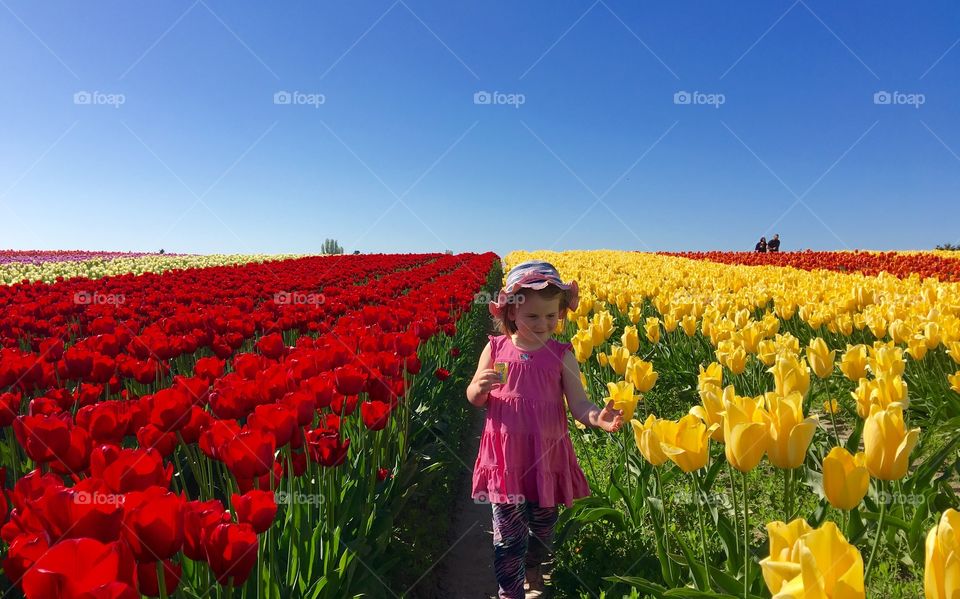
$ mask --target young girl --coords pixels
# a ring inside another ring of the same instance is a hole
[[[494,566],[501,599],[524,598],[524,580],[529,584],[532,598],[545,589],[540,566],[551,550],[559,503],[570,507],[575,499],[589,496],[589,486],[577,462],[569,435],[563,396],[574,418],[585,425],[615,433],[622,425],[622,412],[614,409],[612,400],[602,410],[587,398],[571,344],[551,339],[558,322],[579,303],[577,282],[563,284],[556,269],[547,262],[528,261],[511,269],[496,301],[490,302],[490,311],[502,336],[491,336],[481,355],[476,373],[466,392],[469,402],[488,409],[473,477],[472,498],[492,503],[494,540]]]

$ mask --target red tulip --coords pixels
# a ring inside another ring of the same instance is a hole
[[[355,366],[350,365],[338,367],[334,371],[336,388],[338,393],[348,396],[359,394],[363,389],[366,377],[364,371]]]
[[[220,457],[235,476],[239,478],[253,478],[258,477],[269,472],[274,462],[274,454],[276,450],[276,441],[272,435],[255,429],[247,429],[240,432],[233,440],[229,441]]]
[[[105,444],[92,450],[90,460],[91,476],[102,478],[115,493],[126,493],[132,491],[143,491],[152,486],[169,487],[173,471],[172,465],[165,465],[159,452],[154,449],[119,449]]]
[[[151,487],[144,491],[127,492],[124,504],[123,535],[138,562],[151,562],[171,557],[182,549],[184,538],[184,518],[185,502],[183,498],[161,487]]]
[[[55,416],[37,415],[33,416],[18,416],[13,423],[14,432],[18,442],[29,458],[36,462],[48,462],[63,454],[70,446],[69,415]]]
[[[232,494],[231,501],[239,522],[250,524],[256,533],[264,533],[272,524],[277,512],[277,507],[274,492],[267,490],[250,490],[242,495]]]
[[[50,547],[48,551],[38,557],[31,568],[24,575],[21,582],[25,596],[29,599],[104,597],[136,599],[136,571],[131,553],[124,543],[118,542],[105,544],[93,539],[67,539]]]
[[[382,430],[388,425],[390,414],[392,409],[390,404],[379,401],[366,401],[361,404],[361,414],[364,424],[369,430],[376,431]]]
[[[260,338],[256,345],[261,354],[268,358],[275,359],[279,358],[284,355],[287,349],[284,344],[282,336],[278,333],[273,333]]]
[[[223,585],[239,586],[245,582],[256,562],[257,557],[258,541],[256,534],[251,526],[245,523],[222,523],[215,526],[204,539],[204,547],[206,559],[218,582]]]
[[[316,429],[307,433],[307,444],[312,460],[326,467],[335,467],[340,465],[345,461],[350,442],[349,438],[342,442],[337,432],[321,429]]]
[[[203,542],[206,535],[216,524],[225,521],[229,521],[230,517],[223,505],[219,500],[214,499],[203,502],[197,501],[187,501],[184,510],[184,538],[183,553],[192,560],[197,561],[206,559],[203,547]]]
[[[441,368],[437,368],[434,374],[438,380],[443,381],[447,379],[450,375],[449,369]]]

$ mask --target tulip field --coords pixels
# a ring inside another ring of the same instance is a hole
[[[104,259],[32,263],[38,275],[0,288],[0,412],[4,523],[2,527],[4,591],[32,598],[235,597],[342,597],[383,592],[380,579],[390,573],[384,558],[406,498],[435,466],[421,463],[447,412],[438,403],[458,371],[456,343],[483,335],[473,297],[487,285],[496,258],[492,253],[310,257],[107,257],[108,275],[99,277]]]
[[[446,523],[458,498],[453,490],[471,416],[464,393],[491,325],[485,301],[501,287],[502,263],[494,253],[316,256],[0,252],[0,522],[1,591],[5,598],[266,598],[413,597],[448,548]],[[613,435],[570,422],[571,437],[592,493],[560,513],[551,585],[558,597],[727,597],[756,598],[960,597],[960,259],[949,252],[826,252],[657,254],[613,251],[515,252],[505,256],[505,268],[533,258],[549,261],[580,288],[579,307],[558,325],[557,337],[572,343],[589,396],[600,406],[612,399],[629,424]]]
[[[565,278],[580,281],[581,303],[558,333],[572,342],[590,396],[600,404],[612,398],[632,426],[617,435],[579,429],[573,439],[593,494],[562,513],[555,584],[585,598],[605,589],[607,596],[674,597],[957,597],[960,592],[960,557],[957,476],[960,469],[960,291],[956,281],[960,262],[945,254],[886,254],[894,267],[883,271],[876,254],[824,253],[663,255],[601,251],[511,253],[506,266],[535,258],[552,262]],[[928,279],[903,270],[905,263],[923,267]]]

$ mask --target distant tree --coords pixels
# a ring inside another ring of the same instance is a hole
[[[960,251],[960,245],[956,245],[948,243],[944,244],[937,245],[935,249],[939,250],[954,251]]]
[[[326,255],[339,254],[343,254],[344,252],[343,248],[339,245],[337,241],[333,239],[326,239],[322,246],[322,253]]]

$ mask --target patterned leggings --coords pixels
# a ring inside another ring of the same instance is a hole
[[[494,564],[500,599],[524,599],[525,566],[539,566],[552,550],[554,531],[558,516],[558,507],[541,508],[535,503],[525,502],[518,504],[492,504],[494,543]]]

